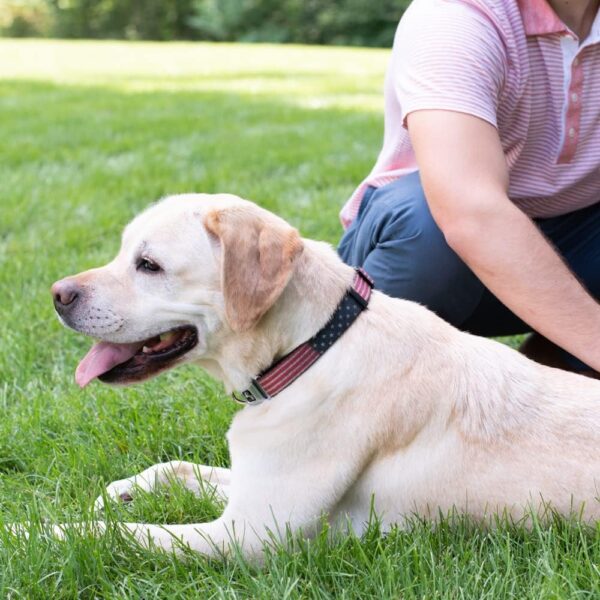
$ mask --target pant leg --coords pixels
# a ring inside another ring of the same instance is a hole
[[[552,243],[573,272],[591,294],[596,298],[600,298],[600,198],[598,203],[583,209],[554,218],[539,220],[538,224],[541,230]]]
[[[377,288],[393,296],[420,302],[457,327],[479,335],[498,336],[530,332],[531,328],[498,300],[475,276],[446,243],[443,235],[433,220],[425,199],[418,172],[378,189],[370,188],[357,218],[343,236],[338,250],[343,260],[354,266],[363,266],[375,279]],[[600,298],[600,203],[585,209],[550,219],[538,220],[536,224],[593,296]],[[581,369],[587,368],[583,363],[565,352],[565,358],[573,367]]]
[[[392,296],[411,300],[424,304],[443,318],[456,326],[461,326],[479,303],[485,288],[472,272],[447,244],[443,234],[434,222],[425,198],[418,173],[413,173],[380,188],[369,188],[361,206],[360,213],[340,241],[338,252],[344,261],[353,266],[363,266],[375,281],[375,287]]]

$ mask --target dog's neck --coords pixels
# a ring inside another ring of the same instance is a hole
[[[310,338],[326,324],[352,282],[355,271],[343,263],[327,243],[304,240],[304,250],[298,259],[291,279],[276,303],[252,330],[239,334],[228,335],[224,340],[215,359],[219,368],[214,374],[224,381],[227,391],[245,389],[253,378],[283,356]]]

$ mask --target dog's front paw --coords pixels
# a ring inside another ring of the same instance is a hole
[[[133,478],[114,481],[109,485],[107,487],[104,494],[100,495],[96,500],[94,506],[94,510],[99,512],[103,510],[105,506],[105,500],[108,500],[118,502],[129,502],[133,499],[134,489],[136,485]]]

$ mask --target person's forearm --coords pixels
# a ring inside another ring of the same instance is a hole
[[[534,329],[600,372],[600,306],[586,291],[532,222],[508,199],[509,172],[499,134],[493,125],[473,115],[441,110],[422,110],[409,113],[407,120],[425,194],[433,216],[451,246],[490,290],[510,309]]]
[[[480,279],[505,305],[537,331],[558,345],[576,356],[595,370],[600,371],[600,306],[583,287],[530,219],[507,199],[502,202],[495,202],[493,212],[463,218],[461,225],[448,225],[445,232],[449,243]]]

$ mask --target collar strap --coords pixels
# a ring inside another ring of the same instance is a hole
[[[362,269],[357,269],[352,286],[348,289],[345,295],[326,325],[312,337],[279,360],[251,381],[250,386],[239,394],[232,394],[234,399],[242,404],[257,405],[281,392],[313,365],[345,332],[368,305],[374,283],[370,276]]]

